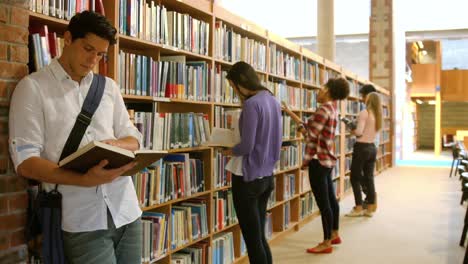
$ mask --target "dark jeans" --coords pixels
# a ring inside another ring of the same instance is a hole
[[[328,168],[321,165],[318,160],[314,159],[310,162],[309,169],[309,178],[311,187],[317,204],[321,213],[322,223],[324,235],[324,240],[328,240],[331,239],[331,234],[333,230],[339,230],[339,205],[336,198],[336,193],[333,185],[331,176],[332,168]]]
[[[267,241],[265,237],[265,223],[267,203],[269,197],[274,188],[274,183],[273,176],[269,176],[249,182],[244,182],[243,177],[239,176],[233,175],[232,180],[233,201],[239,223],[246,245],[250,263],[255,264],[272,264],[272,255]]]
[[[362,205],[361,184],[365,186],[367,199],[370,205],[375,203],[375,194],[374,173],[374,169],[376,160],[376,156],[377,152],[376,147],[373,143],[366,143],[356,142],[353,149],[353,152],[351,168],[351,182],[356,204],[358,206]]]

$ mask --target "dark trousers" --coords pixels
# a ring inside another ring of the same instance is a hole
[[[332,168],[328,168],[321,165],[318,160],[314,159],[310,162],[309,169],[309,178],[311,187],[317,204],[321,213],[322,223],[324,235],[324,240],[328,240],[331,239],[331,234],[333,230],[339,230],[339,205],[336,198],[336,193],[333,185],[331,176]]]
[[[376,146],[372,143],[366,143],[356,142],[353,149],[353,152],[351,168],[351,182],[355,200],[357,206],[363,205],[362,204],[361,184],[365,186],[367,199],[370,204],[375,204],[375,195],[374,172],[377,151]]]
[[[232,180],[233,201],[239,223],[246,245],[250,263],[261,264],[272,264],[272,255],[267,241],[265,237],[265,223],[267,203],[269,197],[274,188],[274,183],[273,176],[266,177],[249,182],[244,182],[243,177],[233,175]]]

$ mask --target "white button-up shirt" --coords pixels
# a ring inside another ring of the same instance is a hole
[[[9,143],[11,156],[16,169],[22,162],[31,157],[39,157],[58,163],[61,153],[82,106],[90,87],[93,77],[92,71],[78,83],[69,76],[57,60],[53,60],[50,65],[22,79],[15,89],[11,102],[9,128]],[[117,178],[113,182],[95,187],[84,187],[68,185],[59,185],[59,190],[62,194],[62,230],[70,232],[81,232],[107,229],[107,207],[110,212],[117,228],[136,220],[141,214],[133,183],[130,177],[123,176]],[[133,135],[141,143],[142,136],[131,122],[118,86],[112,79],[106,78],[105,90],[102,99],[80,144],[80,148],[93,140],[117,139]],[[44,184],[47,190],[53,189],[54,184]]]

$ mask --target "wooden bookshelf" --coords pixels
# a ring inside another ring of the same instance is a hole
[[[313,107],[304,108],[303,103],[306,90],[312,93],[317,92],[328,79],[337,76],[344,76],[354,85],[359,86],[369,82],[339,65],[289,41],[207,0],[161,0],[154,3],[167,8],[167,10],[187,14],[194,19],[205,22],[209,30],[207,55],[171,46],[164,43],[127,35],[120,31],[119,6],[120,1],[103,1],[107,17],[119,32],[117,44],[109,49],[108,76],[119,82],[121,74],[119,52],[123,51],[152,58],[156,62],[160,62],[162,56],[185,56],[186,61],[205,62],[208,70],[206,83],[209,100],[158,97],[153,95],[122,94],[126,104],[158,113],[201,113],[207,116],[211,129],[214,125],[215,107],[222,107],[226,109],[241,108],[241,104],[216,100],[214,90],[217,67],[226,71],[236,62],[219,58],[215,53],[215,23],[223,24],[228,29],[244,38],[265,46],[264,58],[258,60],[260,66],[264,62],[264,69],[255,69],[263,81],[280,82],[288,89],[294,93],[294,100],[299,102],[300,107],[293,109],[302,119],[314,113]],[[196,147],[169,149],[168,153],[196,153],[203,162],[205,186],[203,191],[195,193],[189,196],[141,208],[145,211],[152,211],[168,214],[169,220],[173,206],[194,198],[207,198],[207,213],[208,235],[188,242],[171,250],[170,242],[166,253],[149,262],[169,264],[174,253],[201,241],[208,242],[212,247],[216,236],[226,232],[233,232],[235,263],[248,263],[247,256],[241,256],[241,233],[238,224],[227,225],[220,230],[214,231],[214,206],[213,198],[216,193],[231,190],[230,186],[215,187],[215,149],[207,147],[200,146]],[[269,210],[272,214],[273,235],[269,242],[278,241],[288,233],[296,231],[319,215],[316,209],[301,219],[301,199],[312,191],[300,192],[300,162],[302,158],[302,137],[283,140],[283,144],[297,144],[297,164],[292,164],[286,169],[275,171],[278,187],[282,187],[282,174],[295,174],[295,184],[294,193],[287,199],[282,199],[283,189],[276,188],[276,202]],[[346,141],[351,135],[345,131],[345,126],[341,125],[337,135],[339,139],[338,167],[339,171],[336,178],[338,191],[337,195],[340,200],[349,191],[346,175],[350,172],[345,164],[351,153],[346,148]],[[272,73],[270,51],[272,44],[279,51],[293,59],[291,65],[299,66],[294,73],[298,78],[292,78],[282,74]],[[47,25],[50,31],[62,35],[69,21],[37,13],[30,11],[30,23]],[[387,151],[378,157],[378,173],[393,165],[391,127],[385,129],[390,138],[380,141]],[[384,105],[389,113],[385,120],[392,120],[391,99],[388,91],[376,86],[381,95],[387,99]],[[357,114],[347,112],[346,101],[359,102],[359,98],[355,95],[339,103],[338,107],[341,116]],[[286,205],[290,206],[289,225],[284,227],[285,218],[284,213]],[[309,70],[313,71],[312,78],[306,77],[304,67],[309,62]],[[208,264],[213,259],[210,254]]]

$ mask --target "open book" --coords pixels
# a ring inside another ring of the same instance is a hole
[[[214,127],[211,132],[211,134],[209,140],[203,143],[202,144],[202,145],[216,147],[216,146],[221,147],[229,147],[229,148],[233,147],[240,142],[240,138],[236,136],[236,131],[232,129],[220,128]]]
[[[225,128],[213,127],[210,135],[208,140],[202,144],[206,146],[232,147],[233,147],[241,141],[240,134],[238,126],[239,126],[239,120],[241,112],[240,108],[235,110],[230,110],[224,111],[224,124]]]
[[[355,130],[356,128],[356,122],[353,120],[351,120],[346,117],[342,117],[341,120],[345,125],[348,130]]]
[[[97,141],[93,141],[63,159],[59,163],[59,167],[84,173],[93,166],[97,165],[100,161],[105,159],[109,161],[108,165],[104,168],[109,169],[118,168],[132,161],[136,161],[138,165],[121,175],[132,175],[142,170],[164,156],[167,152],[163,151],[145,150],[138,150],[133,152],[128,150]]]

